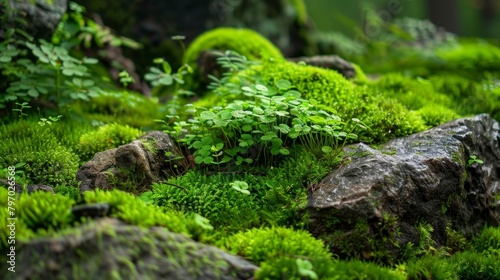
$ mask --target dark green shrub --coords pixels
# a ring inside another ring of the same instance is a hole
[[[457,253],[450,258],[450,263],[456,266],[456,271],[460,280],[495,280],[500,279],[500,255],[481,253],[467,251],[465,252]]]
[[[262,69],[262,79],[268,84],[272,84],[282,79],[288,80],[302,94],[305,99],[315,99],[320,104],[331,108],[344,120],[355,118],[359,119],[370,129],[365,131],[358,129],[354,131],[361,141],[381,141],[400,136],[404,136],[424,129],[423,121],[411,112],[404,108],[402,104],[378,93],[372,88],[356,86],[334,71],[310,66],[305,66],[289,62],[267,62]]]
[[[18,121],[7,125],[0,127],[0,133],[4,139],[0,144],[0,166],[9,166],[24,163],[23,169],[27,179],[34,183],[42,183],[51,185],[64,184],[72,184],[75,179],[75,175],[78,168],[79,159],[77,155],[73,153],[71,149],[64,146],[52,132],[49,126],[41,126],[35,121]],[[52,124],[55,126],[60,124]]]
[[[428,256],[420,259],[416,261],[412,262],[406,264],[406,274],[408,280],[453,280],[458,279],[453,265],[449,264],[447,260],[442,258],[432,256]]]
[[[113,123],[98,128],[98,130],[93,131],[83,134],[80,138],[77,150],[83,161],[90,159],[98,152],[99,152],[118,147],[129,143],[137,139],[142,133],[139,129],[133,128],[127,125],[124,125]]]
[[[482,231],[473,241],[473,245],[474,249],[478,252],[491,253],[496,254],[500,257],[500,227],[485,227]]]

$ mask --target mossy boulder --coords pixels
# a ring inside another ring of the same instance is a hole
[[[5,279],[122,279],[249,279],[253,276],[256,266],[236,256],[231,255],[217,248],[195,242],[185,235],[173,233],[161,227],[154,227],[147,229],[125,224],[115,219],[105,218],[66,231],[57,237],[37,239],[21,245],[16,253],[16,273],[4,273]],[[6,271],[6,261],[0,266]]]
[[[314,191],[308,195],[308,205],[310,216],[309,230],[316,236],[326,240],[333,253],[345,257],[366,259],[393,264],[404,256],[423,254],[427,250],[446,250],[448,240],[458,233],[469,239],[480,232],[485,225],[500,225],[500,209],[498,184],[500,180],[499,167],[500,157],[499,142],[500,125],[488,115],[484,114],[469,118],[455,120],[421,133],[391,140],[377,150],[362,144],[345,147],[346,156],[344,164],[334,170],[319,183],[313,186]]]

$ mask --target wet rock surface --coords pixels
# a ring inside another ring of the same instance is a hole
[[[21,1],[17,0],[9,0],[6,7],[0,7],[0,12],[9,14],[6,26],[0,27],[0,38],[3,38],[6,28],[19,28],[35,38],[40,38],[49,39],[55,30],[67,8],[67,0],[35,0],[31,1],[25,0]],[[23,18],[24,22],[20,21],[17,17]]]
[[[358,144],[346,147],[345,151],[347,156],[344,162],[313,188],[308,198],[308,208],[311,215],[309,229],[314,235],[327,239],[336,233],[340,232],[346,235],[352,234],[356,221],[363,220],[368,222],[368,235],[376,240],[386,233],[388,228],[392,227],[396,245],[386,249],[397,257],[400,248],[409,242],[419,244],[419,234],[418,225],[424,223],[433,226],[432,237],[437,247],[445,246],[448,238],[448,227],[470,238],[486,225],[500,225],[500,173],[499,124],[488,115],[484,114],[470,118],[460,119],[447,123],[424,132],[392,140],[378,149],[374,149],[364,144]],[[373,249],[367,244],[365,254],[368,259]],[[331,245],[332,251],[339,253],[333,241]],[[388,225],[389,220],[395,221],[396,224]]]
[[[175,142],[165,133],[158,131],[152,131],[130,143],[119,147],[98,153],[88,162],[79,169],[76,175],[76,179],[80,182],[80,191],[92,190],[96,188],[105,189],[111,189],[121,182],[129,182],[140,187],[147,187],[153,182],[164,180],[170,176],[184,171],[189,165],[182,152]]]
[[[160,227],[145,229],[125,224],[115,219],[104,218],[76,228],[70,232],[58,237],[36,239],[23,244],[16,257],[16,273],[7,273],[3,279],[155,279],[251,279],[255,271],[258,267],[243,259],[223,251],[215,247],[199,243],[182,234],[174,233]]]

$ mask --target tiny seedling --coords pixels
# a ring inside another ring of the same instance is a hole
[[[477,158],[477,156],[473,155],[469,158],[468,162],[468,166],[470,166],[476,163],[478,164],[482,164],[485,162],[482,160]]]

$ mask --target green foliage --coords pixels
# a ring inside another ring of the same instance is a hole
[[[376,93],[372,88],[356,86],[334,71],[310,66],[306,66],[288,62],[266,62],[262,70],[262,79],[268,84],[272,84],[281,79],[287,80],[300,91],[305,99],[315,99],[319,104],[333,109],[340,118],[347,120],[355,118],[361,120],[370,130],[365,130],[358,128],[354,129],[353,133],[357,134],[360,141],[381,141],[400,136],[404,136],[424,129],[423,121],[417,116],[403,107],[399,102]]]
[[[86,65],[98,63],[96,59],[88,58],[78,59],[71,56],[67,50],[62,47],[54,45],[41,39],[38,43],[0,42],[0,69],[3,75],[7,76],[11,82],[8,87],[5,95],[0,98],[0,106],[4,106],[8,103],[14,101],[29,101],[35,98],[43,98],[55,102],[60,108],[76,100],[84,100],[88,101],[90,97],[98,96],[101,90],[99,87],[95,86],[95,82],[87,77],[91,76]],[[29,60],[30,56],[36,58],[36,61]]]
[[[18,208],[17,208],[19,216],[30,229],[34,232],[44,229],[47,230],[57,230],[69,225],[72,221],[71,207],[74,205],[75,201],[65,196],[58,194],[54,195],[50,192],[38,191],[30,195],[21,195],[19,201]]]
[[[219,173],[207,175],[198,170],[191,171],[178,178],[172,178],[167,181],[169,183],[184,187],[186,191],[168,184],[155,183],[151,192],[144,193],[141,198],[147,202],[162,206],[171,206],[180,211],[197,213],[209,219],[216,228],[225,228],[229,230],[249,228],[261,225],[274,225],[304,227],[305,222],[301,213],[306,204],[307,193],[306,186],[319,181],[329,172],[329,165],[319,161],[314,156],[301,150],[294,150],[291,156],[284,160],[278,167],[253,168],[240,172]],[[239,189],[234,189],[235,184]]]
[[[330,273],[333,262],[332,256],[324,246],[323,242],[312,237],[311,234],[305,231],[297,231],[287,228],[277,227],[275,228],[266,228],[254,229],[243,232],[240,232],[220,241],[220,245],[234,254],[240,255],[252,262],[260,265],[261,269],[256,274],[256,279],[322,279]]]
[[[189,46],[184,57],[184,62],[191,65],[195,62],[202,51],[207,50],[218,50],[222,51],[231,50],[235,51],[251,60],[258,60],[270,58],[281,58],[283,57],[280,51],[268,40],[253,30],[247,29],[240,29],[221,27],[206,32],[197,37]]]
[[[9,238],[11,236],[15,236],[17,243],[19,239],[20,240],[26,240],[32,237],[34,234],[33,232],[24,221],[25,220],[19,218],[15,222],[15,228],[8,228],[9,222],[8,218],[13,218],[13,215],[10,214],[9,206],[17,210],[20,208],[18,206],[19,200],[16,195],[16,200],[9,199],[9,193],[7,189],[3,187],[0,187],[0,219],[5,222],[0,224],[0,249],[3,250],[11,246],[17,246],[11,242]],[[18,217],[18,213],[14,212],[15,217]],[[11,205],[13,201],[15,204]]]
[[[469,72],[471,71],[475,74],[487,72],[500,72],[500,48],[481,40],[478,40],[473,42],[464,42],[457,46],[442,48],[437,51],[437,56],[445,61],[444,67],[450,70],[462,72]]]
[[[416,111],[416,114],[422,118],[427,126],[432,127],[437,126],[451,120],[457,119],[460,116],[453,110],[438,104],[429,103]]]
[[[433,85],[436,91],[444,93],[450,97],[450,103],[440,103],[452,109],[462,115],[469,115],[483,113],[487,113],[496,119],[500,119],[500,87],[494,75],[483,75],[480,77],[474,77],[468,78],[467,75],[463,76],[457,75],[456,70],[452,73],[447,72],[429,77],[429,80]]]
[[[51,130],[55,125],[51,127],[42,127],[35,121],[17,121],[0,127],[0,133],[4,139],[0,145],[0,166],[6,166],[15,165],[21,163],[25,163],[24,169],[26,176],[31,182],[57,185],[63,183],[70,184],[74,182],[79,160],[78,156],[69,148],[63,145],[59,139],[53,134]]]
[[[105,202],[110,204],[112,208],[110,215],[112,217],[120,219],[128,223],[142,227],[161,226],[166,228],[173,232],[182,233],[188,233],[186,226],[186,218],[180,213],[160,207],[146,204],[138,198],[131,194],[119,190],[107,191],[98,190],[90,192],[83,192],[83,198],[85,203],[100,203]]]
[[[53,189],[56,194],[59,194],[67,197],[77,202],[79,202],[81,199],[80,189],[77,187],[70,185],[61,184],[54,187]]]
[[[179,141],[188,143],[189,148],[194,148],[195,164],[221,164],[233,162],[237,165],[259,161],[263,161],[267,164],[273,164],[280,155],[289,155],[288,145],[293,145],[296,141],[309,150],[319,156],[325,153],[334,160],[338,155],[347,139],[357,139],[356,135],[344,130],[344,125],[339,118],[314,100],[308,101],[300,98],[300,93],[291,89],[292,85],[287,80],[278,80],[275,87],[269,88],[260,84],[253,84],[242,87],[242,94],[245,100],[236,100],[223,107],[214,107],[209,110],[189,106],[189,111],[196,116],[188,122],[175,122],[174,127],[170,134],[177,136],[186,131],[184,127],[190,127],[187,134]]]
[[[450,263],[456,266],[455,272],[456,272],[460,280],[491,280],[500,279],[500,266],[498,265],[500,262],[500,255],[481,253],[467,251],[465,252],[457,253],[450,258]]]
[[[323,262],[333,264],[332,256],[324,246],[323,242],[312,237],[310,233],[300,230],[296,230],[280,227],[274,227],[272,228],[257,228],[237,233],[219,241],[219,245],[234,254],[241,255],[253,263],[260,264],[278,258],[283,257],[298,258],[311,261],[313,265],[317,265]]]
[[[434,256],[427,256],[412,262],[406,264],[406,275],[408,280],[454,280],[459,279],[457,275],[455,266],[449,263],[448,260]]]
[[[486,253],[495,254],[500,257],[500,227],[485,227],[477,237],[473,241],[473,246],[476,251],[482,253]]]
[[[335,263],[331,269],[334,271],[331,276],[330,274],[331,279],[353,279],[382,280],[388,279],[393,280],[402,280],[406,278],[400,273],[378,265],[372,263],[359,261],[360,260],[353,260],[351,261],[340,261]]]
[[[97,131],[91,131],[82,135],[78,145],[77,150],[82,160],[85,161],[91,159],[95,154],[95,153],[118,147],[122,145],[127,144],[137,139],[142,133],[140,130],[130,127],[131,126],[114,123],[99,127]]]
[[[80,46],[87,48],[90,48],[93,44],[101,48],[108,44],[115,47],[126,47],[134,49],[141,48],[140,44],[128,38],[115,35],[109,27],[99,25],[98,23],[84,16],[86,8],[74,2],[69,2],[69,9],[63,16],[52,38],[52,42],[57,45],[60,45],[68,50]]]
[[[147,128],[151,129],[155,127],[154,119],[161,119],[162,113],[162,108],[156,99],[149,99],[134,93],[124,91],[118,92],[104,92],[98,97],[92,99],[92,102],[80,102],[74,106],[74,110],[79,114],[86,118],[88,121],[95,122],[99,124],[106,123],[116,123],[125,124],[133,127],[145,129]]]
[[[375,225],[374,223],[369,224],[366,220],[359,219],[353,223],[349,220],[341,224],[344,221],[332,216],[330,221],[325,221],[325,226],[333,233],[321,237],[327,244],[332,252],[342,258],[362,260],[367,260],[378,263],[393,264],[397,261],[394,256],[399,249],[397,238],[400,235],[397,217],[385,214],[383,218]]]
[[[397,99],[404,105],[411,109],[416,110],[420,109],[430,103],[441,104],[439,105],[448,106],[454,102],[452,98],[441,93],[437,93],[433,86],[432,82],[423,78],[407,76],[397,73],[388,73],[379,78],[373,85],[373,86],[381,91],[385,95]]]

